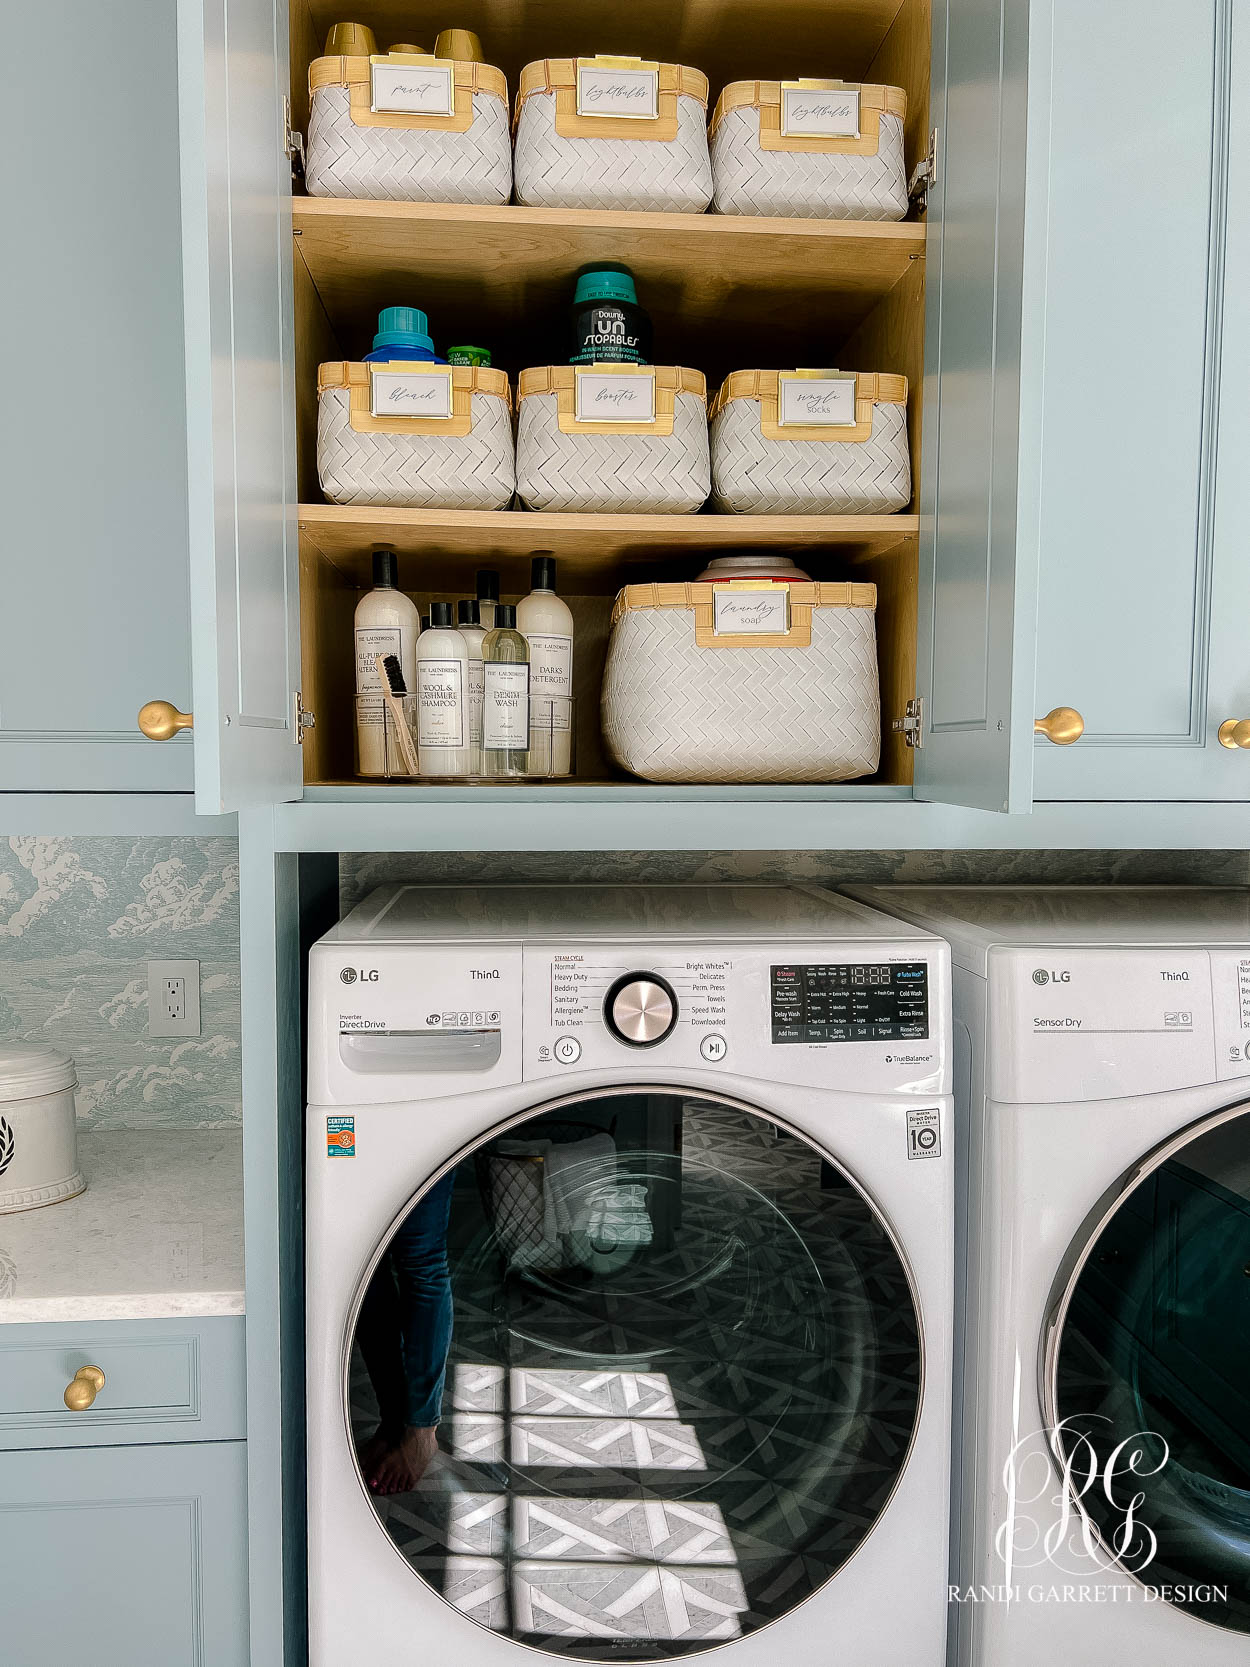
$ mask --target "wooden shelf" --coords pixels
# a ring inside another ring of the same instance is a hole
[[[344,357],[359,358],[369,348],[379,308],[394,304],[417,304],[430,314],[439,345],[463,340],[491,347],[497,363],[513,374],[528,364],[567,361],[573,276],[581,265],[600,259],[624,262],[636,274],[640,299],[653,319],[656,362],[692,364],[715,382],[734,367],[837,363],[836,351],[847,335],[925,253],[925,227],[920,223],[837,222],[725,216],[435,205],[303,197],[293,201],[296,241]]]
[[[896,550],[914,552],[919,517],[904,514],[869,516],[600,515],[503,511],[429,511],[306,503],[299,507],[300,537],[354,582],[369,584],[369,550],[374,543],[392,544],[400,554],[421,556],[423,589],[462,588],[467,574],[480,565],[500,568],[506,589],[526,589],[532,551],[552,550],[562,563],[562,588],[586,594],[611,594],[628,578],[674,577],[673,559],[684,557],[687,566],[709,556],[765,548],[789,551],[817,577],[835,577],[837,569]]]

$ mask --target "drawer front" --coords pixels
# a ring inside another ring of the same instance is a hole
[[[244,1322],[242,1316],[224,1317],[90,1323],[20,1324],[0,1327],[0,1449],[237,1438],[244,1435]],[[105,1377],[89,1409],[67,1410],[63,1396],[80,1367],[97,1366]]]

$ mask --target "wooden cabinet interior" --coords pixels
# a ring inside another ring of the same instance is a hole
[[[553,549],[560,561],[560,587],[577,616],[578,781],[631,783],[605,759],[598,733],[598,690],[612,597],[625,581],[693,577],[712,555],[764,549],[789,553],[817,579],[862,578],[877,583],[883,729],[880,786],[910,784],[913,756],[891,726],[915,691],[918,543],[916,507],[924,359],[925,223],[832,222],[316,199],[296,194],[293,214],[303,693],[318,722],[304,741],[305,779],[310,784],[353,783],[352,614],[376,542],[400,552],[402,581],[421,602],[471,594],[477,567],[498,567],[506,594],[524,594],[531,551]],[[605,516],[357,508],[325,504],[316,476],[316,368],[321,361],[363,357],[381,306],[407,303],[427,310],[439,344],[480,341],[513,379],[527,365],[565,361],[573,273],[591,259],[623,261],[634,271],[654,326],[656,359],[704,370],[711,395],[733,368],[827,365],[907,375],[914,493],[910,512],[889,516]],[[912,169],[928,143],[930,0],[636,0],[605,40],[577,0],[465,0],[453,21],[480,34],[488,61],[504,69],[514,94],[520,67],[537,58],[619,50],[699,67],[709,75],[711,104],[728,80],[827,76],[900,85],[908,92],[907,166]],[[307,127],[307,66],[342,13],[337,0],[291,0],[292,120]],[[398,38],[432,46],[434,24],[413,4],[382,0],[352,8],[352,19],[374,28],[381,51]]]

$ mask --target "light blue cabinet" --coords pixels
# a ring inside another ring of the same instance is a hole
[[[117,0],[105,6],[54,0],[31,11],[27,45],[49,72],[13,74],[5,93],[5,150],[21,163],[6,169],[5,362],[3,604],[0,608],[0,791],[187,791],[193,785],[191,736],[156,747],[135,730],[136,711],[152,697],[189,705],[188,525],[175,14],[173,5]]]
[[[249,1667],[245,1511],[245,1443],[234,1441],[137,1447],[48,1450],[4,1455],[0,1463],[0,1566],[3,1588],[0,1654],[6,1667],[46,1667],[80,1661],[107,1667]]]
[[[1029,168],[1043,188],[1042,350],[1037,367],[1038,430],[1030,459],[1036,514],[1025,532],[1037,541],[1039,573],[1037,710],[1073,705],[1086,720],[1083,739],[1068,749],[1037,741],[1035,796],[1039,799],[1250,799],[1250,756],[1217,741],[1221,721],[1250,717],[1250,565],[1244,553],[1250,502],[1250,433],[1244,394],[1250,374],[1250,318],[1237,296],[1250,248],[1250,7],[1242,0],[1193,0],[1181,17],[1165,0],[1048,0],[1035,7],[1034,39],[1046,115]]]

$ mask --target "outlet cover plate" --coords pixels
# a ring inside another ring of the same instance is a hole
[[[148,961],[148,1034],[152,1037],[198,1037],[201,1033],[200,1008],[200,963],[196,960],[184,961]],[[169,1015],[167,1000],[167,980],[178,979],[182,980],[181,1013],[174,1018]]]

